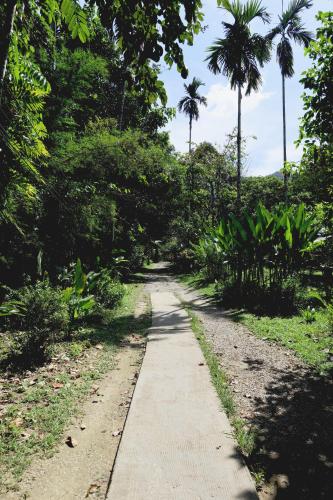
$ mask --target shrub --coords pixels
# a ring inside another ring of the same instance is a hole
[[[245,307],[251,311],[268,314],[291,315],[307,305],[308,301],[307,294],[304,288],[302,288],[299,278],[296,276],[290,276],[278,284],[262,286],[253,281],[246,281],[239,284],[235,278],[231,277],[217,283],[216,288],[217,297],[221,300],[226,307]]]
[[[307,305],[307,295],[305,290],[302,286],[299,277],[296,275],[291,275],[285,279],[279,284],[274,286],[269,289],[269,294],[268,298],[274,307],[272,311],[287,315],[298,311]]]
[[[96,283],[94,289],[94,293],[96,301],[103,307],[110,309],[116,307],[121,301],[124,296],[125,292],[125,286],[121,283],[113,278],[109,271],[104,271]]]
[[[128,269],[131,270],[136,270],[141,268],[144,264],[146,256],[145,255],[145,249],[143,245],[137,244],[135,245],[134,245],[128,258]]]
[[[8,296],[9,301],[18,301],[22,306],[23,313],[19,315],[11,315],[5,318],[6,325],[10,331],[17,331],[12,334],[13,344],[13,354],[26,356],[27,355],[32,359],[44,352],[46,347],[62,337],[66,331],[68,326],[69,320],[68,308],[64,300],[62,291],[58,288],[52,287],[48,281],[39,281],[35,284],[26,286],[20,289],[10,292]]]

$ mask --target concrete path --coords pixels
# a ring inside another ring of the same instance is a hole
[[[113,472],[107,500],[201,500],[212,499],[231,500],[235,499],[254,500],[257,496],[248,470],[240,458],[231,435],[231,429],[211,382],[208,368],[205,364],[201,350],[190,327],[189,318],[172,291],[160,285],[151,292],[153,318],[147,349],[129,412]]]

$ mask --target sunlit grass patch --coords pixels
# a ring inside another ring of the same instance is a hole
[[[306,323],[302,315],[296,315],[289,318],[256,316],[249,313],[242,313],[238,315],[237,319],[259,338],[269,341],[274,341],[294,351],[301,359],[321,372],[324,373],[333,368],[333,337],[329,330],[328,314],[324,311],[317,311],[315,317],[315,321],[311,323]]]

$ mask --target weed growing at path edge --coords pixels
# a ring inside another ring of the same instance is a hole
[[[249,456],[253,451],[255,443],[255,434],[254,429],[250,428],[243,419],[237,417],[233,395],[229,387],[227,376],[219,364],[218,358],[214,353],[211,346],[205,337],[203,327],[200,320],[187,305],[186,309],[191,319],[191,325],[202,350],[211,374],[211,378],[223,407],[233,427],[234,433],[239,447],[241,451],[245,456]]]

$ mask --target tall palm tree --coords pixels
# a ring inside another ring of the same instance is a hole
[[[189,118],[189,153],[191,153],[192,147],[192,125],[193,119],[197,121],[199,117],[199,104],[207,105],[207,99],[199,94],[198,90],[200,86],[206,85],[200,80],[194,77],[192,81],[188,85],[184,84],[186,95],[179,101],[178,106],[178,110],[185,113]]]
[[[294,74],[294,62],[292,46],[293,41],[302,46],[307,47],[312,39],[312,34],[306,30],[301,21],[300,15],[302,11],[311,7],[314,2],[307,0],[292,0],[286,10],[283,9],[283,0],[282,1],[282,13],[279,17],[279,23],[268,33],[268,39],[272,41],[279,36],[279,41],[277,45],[277,60],[281,69],[282,81],[282,97],[283,119],[283,166],[285,167],[287,160],[286,116],[285,78],[291,78]],[[284,169],[284,185],[286,201],[288,196],[288,174]]]
[[[252,33],[249,25],[257,17],[265,23],[269,21],[270,17],[265,7],[263,7],[260,0],[249,0],[243,4],[238,0],[221,0],[221,7],[233,17],[234,23],[222,22],[225,37],[216,40],[214,44],[208,48],[209,55],[206,59],[209,68],[214,74],[221,73],[230,79],[231,89],[238,89],[238,114],[237,137],[237,206],[240,211],[241,191],[241,168],[242,164],[241,151],[241,111],[242,91],[245,86],[245,94],[249,95],[253,90],[257,91],[262,81],[259,67],[263,67],[264,63],[270,59],[270,51],[271,43],[267,38],[256,33]]]

